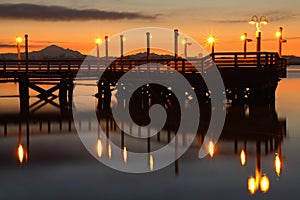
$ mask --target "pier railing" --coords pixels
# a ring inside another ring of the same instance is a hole
[[[219,68],[272,68],[278,73],[278,77],[282,78],[286,77],[286,67],[287,63],[286,59],[279,57],[278,53],[270,52],[249,52],[245,53],[241,52],[220,52],[201,58],[193,58],[185,59],[181,58],[175,59],[126,59],[116,58],[108,60],[102,59],[75,60],[0,60],[0,78],[11,78],[16,77],[21,74],[30,74],[30,76],[47,76],[55,77],[60,76],[63,74],[73,74],[75,76],[80,67],[88,72],[105,71],[108,62],[109,64],[108,69],[116,73],[129,71],[133,68],[143,70],[146,66],[144,64],[152,62],[162,64],[152,68],[149,70],[158,71],[156,70],[162,71],[168,69],[174,69],[183,73],[194,73],[199,71],[201,73],[211,66],[213,60]]]

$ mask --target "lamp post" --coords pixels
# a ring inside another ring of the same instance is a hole
[[[264,25],[268,24],[268,21],[265,16],[261,16],[259,19],[255,14],[250,21],[249,19],[249,24],[256,25],[256,30],[257,46],[257,52],[260,52],[261,50],[261,26]]]
[[[148,32],[146,33],[147,47],[147,62],[150,58],[150,32]]]
[[[99,37],[98,36],[95,40],[97,51],[97,57],[99,60],[100,56],[100,52],[99,47],[102,43],[102,39]]]
[[[125,39],[124,35],[120,35],[120,49],[121,59],[123,59],[123,55],[124,57],[123,53],[124,55],[124,42],[126,41],[126,37]]]
[[[187,39],[186,37],[183,41],[182,39],[182,43],[184,46],[184,55],[186,59],[188,57],[187,53],[188,55],[187,50],[188,45],[192,45],[192,43],[188,43],[187,40]]]
[[[178,57],[178,38],[179,36],[178,29],[175,29],[174,32],[174,50],[175,56],[174,54],[176,60]]]
[[[106,67],[108,67],[108,36],[105,36],[105,45],[106,59]]]
[[[21,44],[23,40],[21,36],[17,36],[19,37],[16,37],[17,47],[17,53],[18,61],[22,60],[21,59],[20,46],[20,44]],[[20,62],[18,62],[18,70],[20,70]]]
[[[211,54],[214,54],[215,48],[215,36],[210,36],[207,41],[208,41],[208,42],[211,46]]]
[[[283,28],[281,27],[279,27],[279,29],[276,33],[276,37],[278,38],[278,42],[279,46],[278,45],[279,50],[278,48],[278,53],[281,58],[282,54],[282,43],[286,43],[288,41],[284,39],[283,38]]]
[[[247,44],[248,42],[252,42],[253,40],[252,39],[248,39],[247,37],[247,33],[243,33],[245,34],[241,35],[241,37],[240,37],[243,42],[243,49],[245,54],[247,51]]]
[[[177,70],[178,63],[177,59],[178,61],[178,40],[179,36],[178,29],[175,29],[174,32],[174,50],[175,66],[175,70]],[[168,64],[168,69],[170,68]]]

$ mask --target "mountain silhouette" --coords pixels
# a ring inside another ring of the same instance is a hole
[[[39,60],[40,59],[81,59],[85,58],[85,55],[81,54],[79,51],[75,51],[67,48],[67,49],[60,47],[56,45],[51,45],[47,47],[38,51],[33,51],[28,54],[29,59]],[[0,54],[0,59],[17,59],[17,54],[15,53],[7,53],[3,54]],[[25,54],[23,53],[21,53],[21,59],[25,59]]]
[[[29,58],[32,59],[80,59],[84,57],[80,52],[69,49],[65,49],[61,47],[55,45],[51,45],[39,51],[34,51],[30,53],[29,54]]]

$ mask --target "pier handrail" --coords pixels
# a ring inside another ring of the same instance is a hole
[[[159,63],[167,67],[167,69],[174,69],[182,73],[192,73],[197,72],[196,67],[202,72],[208,68],[211,64],[213,59],[218,68],[247,68],[251,67],[266,68],[272,68],[278,72],[280,78],[286,77],[286,70],[287,60],[283,58],[279,57],[278,53],[274,52],[217,52],[213,54],[202,58],[188,58],[188,60],[183,58],[162,58],[138,59],[116,58],[112,58],[109,60],[110,64],[109,69],[115,73],[128,71],[134,68],[139,69],[139,66],[150,62]],[[67,73],[76,74],[81,66],[87,71],[90,72],[102,70],[106,70],[105,59],[87,59],[86,61],[82,59],[76,60],[28,60],[28,67],[26,64],[26,60],[0,60],[0,76],[4,77],[8,75],[15,75],[24,73],[41,74],[41,73],[54,75]],[[165,70],[160,67],[150,70]]]

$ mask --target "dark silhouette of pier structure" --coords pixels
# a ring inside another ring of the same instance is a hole
[[[138,66],[148,63],[157,63],[165,65],[180,72],[190,83],[198,97],[199,102],[204,103],[209,101],[210,95],[207,87],[201,76],[209,70],[208,66],[214,61],[218,68],[223,79],[228,103],[237,104],[245,104],[275,106],[275,93],[279,80],[286,77],[286,60],[280,57],[278,53],[270,52],[229,52],[223,53],[219,52],[200,59],[186,59],[174,57],[173,59],[152,59],[148,56],[144,59],[127,59],[123,57],[114,59],[108,67],[101,65],[98,59],[89,59],[89,61],[79,60],[0,60],[0,84],[4,82],[19,82],[20,113],[26,113],[33,112],[47,104],[60,108],[63,112],[72,108],[72,93],[74,86],[74,80],[80,67],[85,70],[88,80],[95,79],[98,83],[98,93],[94,95],[99,98],[99,108],[109,108],[112,88],[125,73],[132,69],[138,69]],[[30,104],[29,88],[39,93],[37,102]],[[99,81],[95,74],[102,70],[104,72]],[[53,85],[48,89],[44,89],[43,85]],[[150,70],[163,72],[160,68]],[[53,100],[59,99],[59,104]],[[150,86],[143,89],[149,90]],[[58,95],[54,94],[58,90]],[[196,70],[196,66],[200,71]]]

